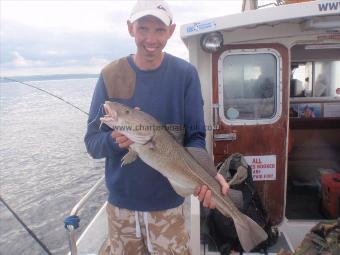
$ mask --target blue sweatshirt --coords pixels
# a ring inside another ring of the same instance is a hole
[[[181,59],[165,53],[162,63],[157,69],[149,71],[140,70],[134,63],[132,56],[128,56],[128,62],[136,75],[136,81],[134,93],[130,99],[114,98],[109,98],[105,86],[102,73],[95,88],[90,109],[87,132],[85,136],[85,143],[89,154],[94,158],[106,158],[105,165],[106,186],[109,192],[108,202],[121,208],[140,211],[147,211],[164,210],[176,207],[183,203],[184,199],[175,192],[166,178],[138,158],[132,163],[121,167],[121,158],[127,153],[127,149],[121,149],[111,136],[112,131],[105,124],[99,129],[100,123],[99,118],[103,116],[102,104],[107,100],[119,102],[132,107],[138,107],[143,111],[150,114],[163,124],[175,124],[185,126],[184,147],[194,147],[205,148],[205,134],[203,110],[203,102],[198,75],[194,66]]]

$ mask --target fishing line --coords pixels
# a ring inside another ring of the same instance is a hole
[[[83,110],[77,106],[68,101],[63,98],[52,93],[39,87],[32,85],[28,83],[16,80],[12,78],[2,77],[1,77],[2,79],[6,79],[10,81],[16,82],[30,87],[43,92],[58,99],[71,106],[77,109],[87,115],[89,115],[89,113]]]
[[[2,77],[0,77],[2,79],[6,79],[10,81],[16,82],[30,87],[36,89],[45,93],[56,98],[73,107],[87,115],[89,115],[90,114],[77,106],[68,101],[63,98],[52,93],[39,87],[20,81],[16,80],[12,78]],[[101,110],[101,113],[104,113],[103,108],[103,103],[99,108],[97,113],[93,120],[89,123],[88,122],[88,126],[89,126],[94,123],[97,119],[97,118]],[[102,124],[102,122],[99,128],[99,130]]]
[[[102,113],[104,113],[103,108],[104,108],[104,104],[101,104],[96,115],[91,122],[88,123],[88,126],[92,125],[96,120],[97,122],[97,118],[100,113],[104,114]],[[101,128],[102,124],[102,122],[99,127],[99,129]]]
[[[18,221],[25,229],[39,244],[46,252],[47,254],[52,255],[51,251],[50,251],[47,247],[34,233],[20,218],[12,209],[4,200],[0,195],[0,200],[7,208],[13,215]]]

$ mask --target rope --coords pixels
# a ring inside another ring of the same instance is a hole
[[[3,199],[0,195],[0,200],[7,208],[19,222],[25,229],[38,243],[46,252],[47,254],[52,255],[52,254],[45,244],[37,237],[34,233],[19,217],[11,208]]]
[[[88,112],[87,112],[76,106],[70,102],[50,92],[36,86],[20,81],[11,78],[3,77],[1,78],[5,79],[22,84],[38,90],[43,92],[56,98],[77,109],[87,115],[89,115]]]

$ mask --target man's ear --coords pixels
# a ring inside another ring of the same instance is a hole
[[[169,28],[170,35],[171,37],[174,32],[176,27],[176,24],[171,24]]]
[[[134,23],[131,23],[128,19],[127,23],[128,29],[130,36],[134,37],[133,24]]]

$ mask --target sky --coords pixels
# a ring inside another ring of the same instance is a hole
[[[123,1],[113,0],[109,1],[89,0],[68,1],[64,0],[54,1],[49,0],[32,1],[0,0],[0,76],[7,76],[38,75],[85,73],[99,73],[101,68],[115,59],[134,53],[136,49],[133,40],[128,33],[126,22],[136,1],[128,0]],[[181,0],[167,0],[170,6],[177,26],[175,32],[165,48],[166,52],[188,60],[188,51],[180,37],[180,25],[220,16],[241,12],[242,0],[221,0],[217,1],[209,0],[203,1]]]

